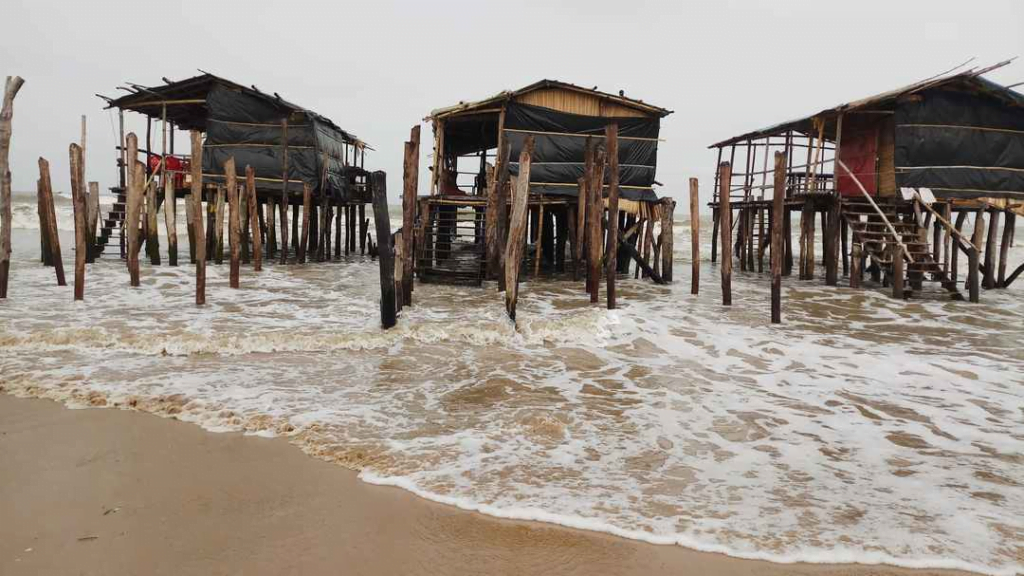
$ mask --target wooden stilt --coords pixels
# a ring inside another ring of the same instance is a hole
[[[512,200],[512,212],[508,239],[506,245],[505,268],[506,287],[505,294],[506,310],[510,319],[515,323],[518,294],[518,278],[520,269],[522,265],[522,253],[525,241],[530,174],[531,157],[534,146],[534,137],[530,134],[524,142],[519,159],[519,171]]]
[[[295,204],[291,206],[291,240],[290,245],[294,248],[296,255],[296,262],[298,258],[301,247],[300,213],[300,204]]]
[[[752,271],[754,270],[754,240],[755,218],[755,209],[750,208],[747,210],[746,227],[746,232],[747,236],[745,240],[746,244],[745,249],[745,254],[747,261],[747,270]]]
[[[100,208],[99,199],[99,182],[89,182],[88,186],[87,205],[87,246],[88,250],[87,257],[87,262],[92,263],[98,254],[96,243]]]
[[[849,227],[845,218],[841,216],[839,217],[840,223],[841,253],[843,275],[849,275]]]
[[[297,245],[298,255],[297,253],[297,262],[303,265],[306,261],[306,255],[309,243],[311,210],[312,206],[312,189],[309,184],[304,182],[303,185],[303,205],[302,209],[301,236]]]
[[[136,287],[140,285],[138,256],[140,240],[139,221],[142,203],[143,189],[145,185],[145,166],[135,159],[138,155],[132,151],[137,149],[137,141],[134,133],[130,133],[127,138],[129,145],[129,180],[128,184],[125,229],[127,237],[127,263],[130,276],[130,285]]]
[[[660,202],[661,226],[660,239],[659,243],[662,247],[661,254],[662,259],[661,276],[665,283],[670,283],[673,279],[674,243],[674,211],[676,203],[672,198],[663,198]]]
[[[342,232],[342,224],[346,219],[343,205],[339,202],[337,205],[335,225],[335,235],[334,258],[340,258],[341,254],[341,246],[343,241]]]
[[[823,231],[823,235],[828,237],[824,243],[825,247],[826,277],[826,284],[830,286],[836,286],[838,282],[838,274],[840,255],[840,204],[837,198],[831,197],[826,219],[827,227]]]
[[[173,177],[166,177],[163,179],[164,189],[164,220],[167,237],[168,251],[168,262],[170,266],[174,267],[178,266],[177,257],[176,205],[176,197]]]
[[[158,229],[158,199],[157,180],[151,179],[146,189],[146,250],[152,265],[156,266],[161,264]]]
[[[241,217],[239,193],[239,188],[237,184],[237,176],[234,157],[226,159],[223,166],[225,175],[228,208],[229,246],[230,260],[229,287],[237,289],[240,285],[240,246],[241,240],[240,221]],[[218,217],[218,226],[222,228],[222,217]],[[219,191],[218,198],[222,195]]]
[[[258,201],[255,180],[254,169],[248,165],[246,167],[246,183],[247,197],[250,199],[248,207],[248,217],[253,235],[253,255],[254,271],[258,272],[262,270],[262,259],[263,245],[261,229],[259,218],[261,214]]]
[[[87,209],[82,148],[76,144],[71,144],[69,151],[72,193],[74,214],[76,251],[75,256],[75,273],[74,300],[79,301],[84,300],[85,276],[85,267],[88,250],[86,225],[87,221]]]
[[[950,263],[949,272],[950,278],[953,282],[957,282],[958,274],[959,273],[958,258],[960,250],[955,248],[951,251],[950,258]],[[968,213],[966,210],[961,210],[957,215],[955,225],[955,229],[960,233],[963,229],[963,225],[967,217]]]
[[[605,167],[605,153],[603,149],[598,149],[594,154],[593,166],[587,188],[590,197],[587,214],[588,222],[588,232],[587,236],[588,250],[588,283],[591,303],[597,303],[599,299],[600,272],[602,256],[603,239],[601,219],[604,213],[603,192],[603,186]]]
[[[288,118],[282,119],[282,183],[281,196],[279,204],[280,228],[280,264],[287,264],[288,254],[288,225],[287,220],[288,216],[289,194],[288,188],[289,184],[289,168],[288,151],[289,147],[288,134]]]
[[[404,305],[403,286],[404,262],[404,238],[402,230],[400,228],[393,236],[394,257],[393,268],[394,283],[396,294],[395,300],[396,304],[396,312],[400,313]],[[358,206],[362,209],[362,203]]]
[[[980,299],[980,285],[979,273],[980,257],[981,257],[979,248],[982,244],[985,228],[985,224],[983,216],[984,211],[980,209],[976,212],[976,216],[972,240],[974,248],[969,251],[968,277],[967,281],[969,290],[969,301],[976,304]]]
[[[855,241],[852,247],[851,264],[849,279],[851,289],[852,288],[860,288],[862,279],[862,264],[863,262],[862,247],[860,243]]]
[[[608,238],[606,252],[606,279],[607,307],[610,311],[616,308],[616,288],[615,284],[618,267],[617,257],[619,241],[619,162],[618,129],[617,123],[610,123],[605,130],[605,142],[608,161],[609,179],[608,212]]]
[[[350,206],[348,229],[349,247],[345,254],[354,253],[356,249],[356,231],[357,227],[356,220],[357,213],[356,206]]]
[[[951,276],[955,281],[955,276],[952,276],[951,270],[952,234],[947,225],[943,227],[944,232],[943,237],[943,257],[942,261],[943,267],[943,271]],[[942,207],[942,212],[944,219],[948,222],[952,221],[951,202],[945,202]]]
[[[587,201],[588,197],[587,188],[587,181],[588,175],[577,179],[577,202],[575,212],[575,239],[573,245],[573,280],[578,281],[582,273],[584,246],[587,229]],[[592,148],[588,144],[587,152],[588,156],[592,152]],[[585,168],[584,173],[589,174]]]
[[[497,153],[495,169],[491,173],[488,181],[487,200],[487,205],[485,209],[485,252],[487,275],[488,279],[497,279],[500,273],[500,255],[503,250],[503,243],[500,234],[502,224],[498,222],[504,207],[499,204],[508,200],[502,195],[508,173],[507,169],[509,148],[507,139],[502,139],[500,148]]]
[[[544,205],[542,202],[534,213],[535,217],[534,240],[534,277],[539,277],[540,269],[543,258],[542,249],[544,226]]]
[[[892,288],[892,294],[895,299],[902,299],[905,297],[904,290],[905,270],[904,261],[902,250],[899,244],[895,242],[891,244],[890,256],[892,260],[892,274],[891,278]]]
[[[998,236],[1000,215],[1001,211],[995,208],[988,208],[989,218],[987,229],[987,239],[985,243],[984,258],[984,267],[985,265],[984,277],[982,286],[986,289],[992,289],[996,287],[996,277],[995,272],[996,264],[996,251]]]
[[[37,178],[37,213],[39,222],[41,257],[41,263],[46,266],[52,266],[52,261],[49,245],[46,207],[42,189],[42,180]]]
[[[278,212],[275,205],[275,200],[269,197],[266,202],[266,217],[267,239],[267,259],[273,259],[277,250],[277,238],[276,215]]]
[[[378,260],[380,273],[381,295],[380,309],[382,326],[385,330],[391,328],[397,323],[396,308],[396,298],[394,252],[394,248],[391,244],[390,220],[387,203],[386,184],[386,177],[384,172],[378,171],[373,173],[371,183],[374,217],[378,249]]]
[[[766,210],[759,208],[756,210],[757,218],[758,236],[757,248],[757,269],[760,274],[764,271],[764,256],[769,239],[766,233],[765,222]]]
[[[358,217],[360,254],[365,254],[366,239],[368,235],[368,228],[369,220],[365,218],[365,204],[359,203],[357,206]],[[355,249],[353,245],[353,252]]]
[[[196,264],[196,239],[194,227],[195,218],[193,212],[195,203],[192,198],[190,192],[185,202],[187,234],[188,238],[190,264]]]
[[[249,212],[249,205],[252,201],[248,191],[248,187],[240,185],[238,190],[239,206],[240,247],[240,256],[242,264],[251,264],[250,241],[250,230],[248,214]]]
[[[731,306],[732,302],[731,281],[732,266],[731,243],[731,228],[732,230],[730,199],[731,167],[730,163],[724,162],[719,165],[718,172],[720,185],[719,194],[719,215],[721,235],[721,242],[723,249],[723,256],[721,264],[721,278],[723,305]]]
[[[792,275],[793,265],[794,260],[793,256],[792,235],[791,226],[792,222],[790,210],[788,208],[784,211],[783,220],[783,235],[784,247],[783,270],[783,276],[788,276]]]
[[[418,124],[412,128],[409,141],[406,145],[403,169],[403,215],[402,236],[403,240],[402,255],[402,291],[404,304],[411,305],[414,285],[414,230],[416,210],[416,201],[418,190],[418,174],[420,155],[420,125]],[[493,220],[486,232],[488,242],[496,241],[497,223]],[[365,253],[365,231],[361,233],[360,248],[361,253]],[[497,267],[496,252],[487,252],[496,259],[492,264],[488,259],[488,266]],[[363,205],[360,203],[360,222],[363,223]],[[488,193],[497,196],[497,190],[493,189]],[[489,243],[486,250],[493,250]]]
[[[347,257],[350,253],[350,243],[352,224],[353,220],[352,215],[352,205],[344,205],[344,211],[345,225],[344,230],[345,234],[343,239],[344,253]]]
[[[191,194],[193,205],[193,225],[195,238],[196,288],[196,305],[205,305],[206,285],[206,246],[202,215],[203,211],[202,206],[202,153],[203,147],[201,133],[193,129],[190,133],[191,139]]]
[[[1015,226],[1016,213],[1008,211],[1005,219],[1000,247],[998,268],[997,287],[1002,288],[1006,288],[1006,274],[1008,259],[1008,252],[1013,240],[1013,234]]]
[[[783,218],[785,210],[784,204],[786,188],[786,154],[776,151],[774,159],[774,192],[772,209],[773,213],[772,219],[771,240],[770,267],[772,276],[771,283],[771,323],[781,323],[781,285],[783,254]]]
[[[49,164],[45,159],[40,157],[38,163],[40,175],[39,184],[40,190],[44,204],[43,210],[46,216],[46,220],[48,244],[56,276],[57,286],[65,286],[66,282],[62,259],[60,243],[53,198]]]
[[[720,218],[721,208],[714,208],[712,211],[712,222],[713,226],[712,235],[711,258],[711,262],[714,263],[717,261],[718,243],[720,224]]]
[[[223,265],[224,249],[224,218],[226,198],[226,192],[225,187],[221,185],[217,185],[215,189],[215,197],[214,206],[207,211],[212,215],[213,253],[213,259],[217,265]]]
[[[691,248],[691,294],[695,295],[699,294],[700,268],[700,238],[699,231],[700,227],[699,212],[699,187],[697,178],[689,178],[690,206]],[[646,245],[645,243],[645,260],[646,258]]]

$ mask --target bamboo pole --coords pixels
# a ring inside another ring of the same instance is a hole
[[[412,304],[414,261],[414,229],[416,209],[416,198],[418,190],[420,148],[420,125],[418,124],[411,129],[410,140],[406,144],[403,171],[403,195],[402,199],[403,209],[402,238],[403,242],[402,251],[402,291],[404,304],[408,305]],[[362,232],[360,241],[361,253],[365,253],[365,233]],[[497,230],[492,231],[488,228],[488,241]],[[497,222],[489,222],[494,227]],[[360,213],[360,222],[364,216]]]
[[[700,239],[699,232],[700,228],[699,209],[699,186],[697,178],[689,178],[690,199],[691,250],[691,294],[695,295],[699,295],[700,267]],[[645,243],[645,259],[647,252]]]
[[[729,188],[731,180],[731,166],[729,162],[721,162],[718,170],[720,186],[719,193],[719,214],[722,251],[721,276],[723,305],[731,306],[732,302],[731,279],[732,270],[731,235],[732,226],[731,217],[730,194]]]
[[[519,159],[519,173],[515,183],[515,188],[512,200],[512,213],[508,239],[505,250],[505,279],[506,288],[505,292],[506,310],[510,319],[515,323],[518,294],[518,278],[522,263],[522,252],[524,247],[527,218],[531,158],[534,146],[534,139],[531,134],[525,140]]]
[[[127,158],[129,163],[126,208],[126,216],[124,227],[127,240],[127,265],[130,276],[130,285],[135,287],[140,286],[138,261],[139,237],[139,221],[145,176],[144,167],[141,173],[137,169],[139,163],[137,159],[138,151],[137,135],[130,133],[126,136],[129,150]]]
[[[262,233],[259,220],[260,210],[256,190],[254,169],[248,165],[246,167],[246,186],[248,202],[248,218],[252,232],[252,246],[254,271],[258,272],[262,270]]]
[[[206,281],[206,245],[203,224],[202,195],[202,152],[203,146],[201,133],[193,129],[190,133],[191,139],[191,191],[193,207],[193,223],[196,251],[196,305],[205,305]]]
[[[382,328],[386,330],[397,324],[394,249],[392,242],[390,228],[390,217],[388,212],[386,188],[386,176],[384,172],[378,171],[373,173],[371,186],[372,192],[374,219],[378,246],[378,259],[380,274],[381,297],[380,306]]]
[[[618,269],[617,257],[619,238],[619,166],[618,123],[613,123],[606,126],[605,131],[605,144],[608,161],[609,177],[608,218],[608,234],[606,254],[607,309],[612,310],[616,308],[616,289],[615,282]]]
[[[13,101],[25,81],[18,76],[8,77],[6,79],[2,108],[0,108],[0,299],[6,298],[8,293],[9,274],[12,245],[12,234],[11,177],[9,160],[10,144],[12,133]]]
[[[241,216],[240,207],[239,188],[237,182],[237,174],[234,157],[230,157],[224,163],[224,168],[228,208],[229,246],[230,259],[229,286],[236,289],[240,287],[240,245],[241,239],[240,222]]]
[[[43,210],[46,217],[47,237],[58,286],[65,286],[66,282],[62,259],[59,236],[54,205],[49,165],[46,159],[39,157],[38,162],[40,176],[39,185],[42,198],[44,203]]]
[[[71,144],[69,148],[69,154],[75,230],[75,272],[74,301],[84,300],[85,276],[85,268],[88,250],[86,228],[87,214],[86,196],[83,167],[82,163],[83,155],[82,148],[76,144]]]
[[[312,204],[312,187],[304,181],[303,186],[303,205],[301,235],[298,250],[297,258],[298,262],[304,264],[306,261],[306,256],[309,243],[310,223]]]
[[[781,323],[781,287],[782,267],[784,254],[783,237],[783,218],[785,210],[784,204],[786,188],[786,155],[781,152],[776,152],[774,159],[775,172],[774,177],[774,192],[771,222],[771,237],[770,268],[772,277],[771,282],[771,323]]]

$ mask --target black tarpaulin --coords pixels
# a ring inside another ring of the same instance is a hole
[[[215,84],[205,97],[208,111],[203,157],[203,173],[215,180],[222,178],[224,163],[233,156],[239,178],[244,178],[246,166],[253,167],[259,190],[281,190],[283,162],[283,133],[282,120],[289,118],[287,131],[288,151],[288,190],[293,193],[301,193],[304,181],[311,185],[316,195],[320,195],[325,159],[327,167],[327,193],[335,200],[349,200],[348,173],[359,169],[343,165],[343,145],[352,141],[345,133],[314,113],[294,109],[222,84]]]
[[[620,194],[624,198],[634,200],[658,200],[652,189],[656,171],[658,138],[660,127],[660,118],[617,117],[613,118],[570,114],[542,107],[510,102],[506,109],[504,136],[510,144],[510,172],[518,175],[518,158],[526,137],[532,134],[535,139],[534,151],[531,162],[531,191],[545,194],[574,196],[578,195],[577,180],[583,175],[587,135],[603,138],[606,125],[615,121],[619,127],[619,169]]]
[[[917,98],[899,103],[895,112],[895,160],[897,183],[899,187],[928,187],[940,198],[1009,197],[1024,198],[1024,109],[989,96],[952,90],[931,90]]]

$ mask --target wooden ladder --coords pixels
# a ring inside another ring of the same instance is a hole
[[[116,200],[113,204],[108,214],[104,219],[95,243],[95,248],[94,257],[99,257],[104,251],[113,236],[115,231],[120,231],[125,220],[126,208],[126,198],[125,191],[120,188],[116,187],[109,190],[116,195]]]

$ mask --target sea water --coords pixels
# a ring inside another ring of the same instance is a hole
[[[151,267],[142,253],[142,286],[132,289],[115,243],[86,273],[86,301],[72,302],[72,289],[56,287],[53,270],[39,264],[38,220],[33,195],[15,200],[14,256],[8,300],[0,302],[0,384],[7,393],[54,398],[71,405],[133,408],[191,421],[211,430],[285,436],[307,453],[356,469],[367,482],[398,486],[430,499],[500,517],[539,520],[654,542],[780,562],[853,562],[968,569],[996,575],[1024,571],[1024,280],[1009,290],[982,291],[981,304],[952,301],[934,286],[911,301],[896,301],[879,285],[860,290],[825,286],[823,280],[784,279],[782,325],[769,325],[769,275],[735,271],[732,308],[721,306],[718,266],[709,262],[710,223],[702,223],[701,295],[690,295],[689,226],[683,217],[676,225],[675,284],[659,287],[646,280],[619,279],[618,311],[591,304],[580,282],[524,279],[515,327],[504,315],[503,297],[492,283],[476,288],[416,284],[413,307],[404,309],[395,330],[379,329],[377,262],[357,254],[329,264],[243,266],[240,290],[229,289],[227,266],[208,265],[207,306],[194,306],[194,268],[190,265],[181,209],[178,267]],[[68,199],[57,198],[65,271],[73,279],[72,221]],[[1024,246],[1011,249],[1011,265],[1024,261]]]

